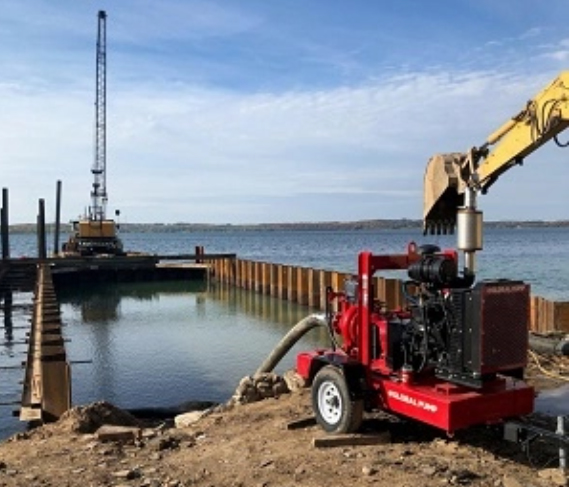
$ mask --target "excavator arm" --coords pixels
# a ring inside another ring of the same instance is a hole
[[[423,219],[425,233],[453,233],[456,222],[458,208],[464,205],[465,192],[470,191],[485,193],[496,180],[510,168],[523,162],[524,158],[552,139],[560,146],[567,146],[557,140],[557,135],[569,126],[569,71],[562,73],[536,96],[527,102],[526,106],[516,115],[491,134],[481,146],[475,147],[464,153],[437,154],[429,160],[424,179],[424,196]]]

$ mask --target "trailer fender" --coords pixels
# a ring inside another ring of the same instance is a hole
[[[342,373],[345,379],[352,400],[364,399],[366,391],[366,371],[362,364],[351,361],[347,361],[343,356],[341,361],[337,355],[323,355],[315,358],[312,362],[310,373],[310,381],[312,381],[319,370],[328,365],[338,368]]]

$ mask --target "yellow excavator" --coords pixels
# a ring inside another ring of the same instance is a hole
[[[455,227],[457,232],[457,247],[464,252],[465,259],[464,270],[466,274],[475,274],[475,252],[482,249],[482,212],[477,209],[477,194],[485,194],[501,175],[509,169],[522,163],[524,158],[552,139],[562,148],[569,145],[558,140],[557,135],[569,126],[569,70],[561,74],[532,99],[528,101],[523,109],[491,134],[481,146],[472,148],[464,153],[437,154],[429,160],[424,177],[424,200],[423,213],[424,233],[439,234],[454,233]]]

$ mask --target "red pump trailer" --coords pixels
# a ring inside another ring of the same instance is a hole
[[[482,281],[474,284],[473,279],[461,277],[457,273],[458,259],[455,251],[442,252],[435,246],[418,247],[412,243],[405,254],[377,255],[364,251],[358,256],[358,277],[346,282],[344,291],[328,293],[330,306],[337,302],[337,312],[327,312],[333,346],[329,349],[314,350],[300,353],[297,357],[297,372],[306,380],[312,383],[312,402],[317,421],[327,432],[344,433],[356,431],[360,426],[364,412],[379,409],[429,424],[452,434],[457,430],[480,424],[490,424],[525,415],[533,411],[534,389],[523,381],[523,372],[527,362],[529,306],[529,286],[521,281],[502,280]],[[372,277],[380,270],[407,270],[411,280],[403,285],[408,304],[405,309],[387,310],[384,304],[376,299]],[[334,338],[340,335],[341,345]]]

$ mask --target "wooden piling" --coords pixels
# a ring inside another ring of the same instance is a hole
[[[271,270],[270,268],[270,264],[262,261],[261,266],[261,288],[260,290],[261,294],[270,294],[270,274]]]
[[[271,263],[270,265],[269,276],[270,281],[269,286],[269,295],[274,297],[278,296],[278,264],[275,264]]]
[[[308,269],[303,267],[297,267],[297,273],[296,271],[297,279],[297,300],[299,304],[304,305],[308,305]]]
[[[57,256],[59,253],[59,244],[61,212],[61,203],[62,183],[60,179],[56,183],[56,204],[54,238],[54,243],[53,254]]]
[[[292,302],[297,301],[298,292],[297,273],[297,267],[293,266],[287,266],[287,299]]]
[[[244,288],[248,290],[250,290],[252,281],[253,280],[252,271],[253,268],[252,263],[250,260],[246,260],[244,266],[245,264],[245,268],[244,273],[245,273],[244,284]]]
[[[554,323],[556,330],[565,332],[569,332],[569,302],[554,302]]]
[[[312,308],[318,308],[320,305],[320,293],[318,277],[319,273],[314,268],[307,268],[307,284],[308,302],[308,306]]]
[[[262,265],[260,262],[256,261],[253,264],[253,280],[254,280],[252,288],[255,292],[260,293],[262,293],[262,275],[261,271],[262,269]]]
[[[209,263],[210,271],[217,282],[248,289],[260,294],[268,295],[322,310],[326,309],[326,289],[329,285],[334,291],[343,291],[345,280],[353,278],[352,274],[318,269],[232,258],[213,259]],[[537,296],[532,296],[530,302],[530,331],[538,333],[549,333],[555,331],[569,332],[569,302],[556,302]],[[407,306],[402,288],[402,280],[374,275],[372,282],[374,299],[380,300],[387,309],[401,309]],[[332,301],[332,310],[337,312],[337,301]],[[264,309],[263,315],[269,311]],[[413,288],[407,290],[412,293]]]
[[[327,289],[332,286],[332,272],[325,270],[319,270],[318,273],[318,279],[320,294],[319,305],[319,309],[323,311],[326,310],[327,304]]]
[[[288,266],[283,265],[279,264],[277,267],[277,292],[276,296],[282,299],[286,299],[287,295],[287,285],[288,281],[287,278]]]
[[[38,204],[37,227],[38,259],[46,259],[47,255],[46,240],[45,213],[45,199],[39,199]]]
[[[8,189],[3,187],[2,192],[2,205],[0,211],[0,228],[2,251],[2,259],[7,259],[10,257],[9,242],[9,206]]]

